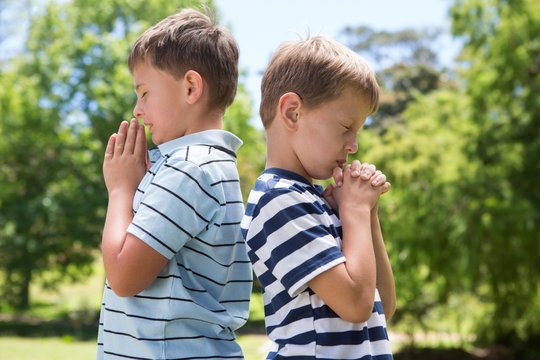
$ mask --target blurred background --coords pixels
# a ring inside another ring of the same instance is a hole
[[[419,0],[339,1],[143,0],[0,0],[0,359],[95,359],[97,324],[104,278],[99,249],[107,199],[101,171],[104,144],[121,120],[130,119],[135,99],[126,60],[132,43],[149,26],[181,8],[207,6],[214,10],[220,23],[230,29],[239,42],[241,74],[237,98],[226,114],[225,127],[245,140],[238,157],[244,197],[265,164],[264,136],[258,118],[260,76],[272,52],[282,41],[318,34],[332,36],[371,62],[383,91],[380,106],[359,135],[360,150],[352,157],[377,164],[392,182],[393,189],[380,200],[382,225],[396,280],[398,309],[388,328],[396,359],[540,359],[540,3],[535,0]],[[256,283],[252,299],[250,321],[238,334],[248,360],[264,358],[266,347],[261,293]]]

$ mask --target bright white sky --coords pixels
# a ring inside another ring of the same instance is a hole
[[[438,27],[449,31],[450,24],[448,13],[452,0],[376,0],[372,1],[360,0],[215,0],[222,24],[228,26],[232,31],[240,47],[240,68],[247,73],[247,78],[241,79],[254,100],[253,115],[257,118],[260,99],[259,90],[261,76],[273,51],[284,41],[297,39],[309,34],[329,36],[341,42],[347,42],[339,33],[347,26],[365,25],[377,30],[398,30],[409,27],[415,28]],[[455,47],[446,54],[447,59],[441,58],[442,62],[449,61],[455,52]],[[453,47],[448,43],[448,48]]]

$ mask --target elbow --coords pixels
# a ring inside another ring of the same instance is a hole
[[[108,283],[110,287],[117,296],[122,297],[131,297],[136,295],[142,291],[144,289],[139,289],[133,286],[130,286],[129,282],[123,281],[119,281],[117,278],[116,280],[112,279],[108,279]]]
[[[396,310],[396,303],[395,298],[391,303],[384,307],[385,317],[387,321],[391,321],[390,320],[393,316]]]
[[[111,287],[116,295],[119,297],[130,297],[134,296],[140,292],[137,291],[133,291],[129,289],[119,288],[115,288]]]
[[[363,323],[369,320],[373,313],[373,309],[374,303],[373,299],[369,300],[363,299],[365,300],[359,299],[349,306],[348,306],[337,314],[342,320],[353,323]]]

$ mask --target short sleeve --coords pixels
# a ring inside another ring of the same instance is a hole
[[[220,207],[219,199],[215,195],[209,183],[206,173],[199,166],[187,161],[169,161],[163,165],[155,175],[150,185],[146,188],[132,222],[127,231],[142,240],[168,259],[172,258],[184,245],[188,241],[207,229],[212,224],[213,218]]]
[[[290,296],[294,296],[306,289],[308,282],[325,271],[345,261],[344,257],[339,247],[335,227],[332,220],[322,204],[317,202],[310,193],[281,188],[270,191],[264,194],[255,206],[247,237],[249,246],[256,256],[265,266],[272,275],[269,279],[274,277],[285,287]],[[264,286],[265,277],[261,275],[260,279]]]

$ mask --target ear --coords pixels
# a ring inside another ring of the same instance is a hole
[[[280,119],[287,129],[291,131],[295,131],[298,126],[298,119],[300,110],[303,104],[301,99],[299,95],[293,92],[288,92],[281,96],[278,102],[278,110],[280,117]]]
[[[186,101],[191,105],[195,104],[201,97],[203,93],[204,87],[204,82],[200,74],[193,70],[188,70],[184,76],[184,89],[186,97]]]

